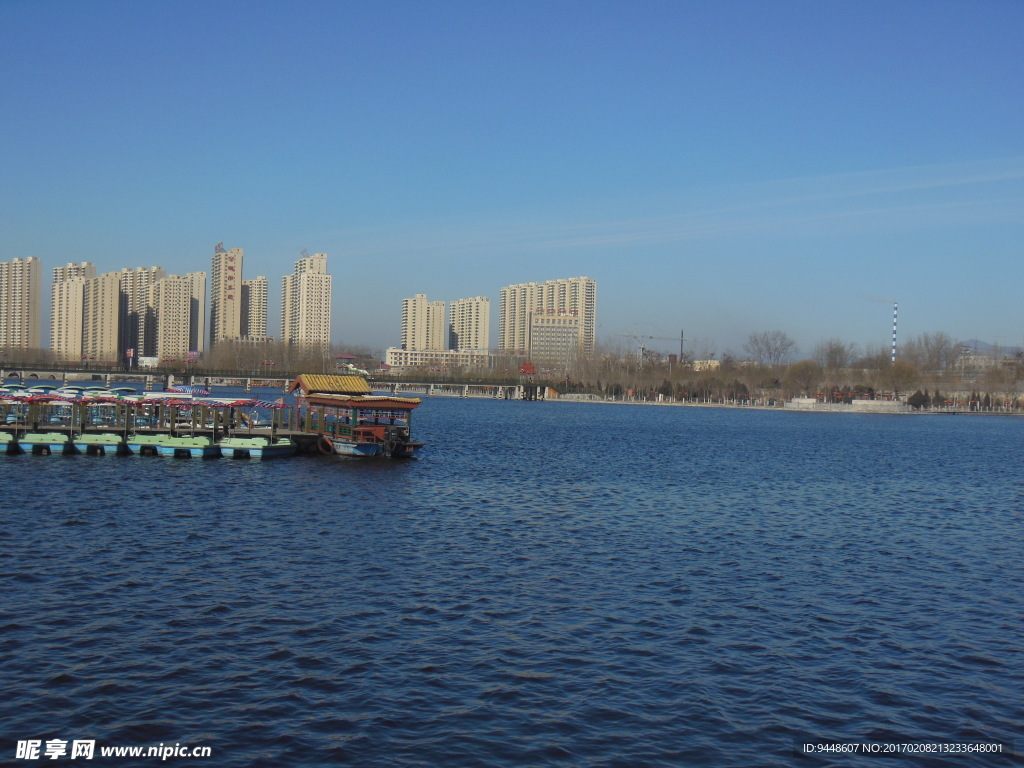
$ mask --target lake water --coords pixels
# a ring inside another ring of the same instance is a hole
[[[864,415],[437,398],[425,401],[414,417],[414,435],[429,444],[417,461],[369,463],[316,456],[258,463],[125,457],[0,456],[0,659],[5,695],[0,703],[0,763],[14,763],[18,740],[96,740],[96,765],[141,762],[99,757],[100,745],[181,745],[210,747],[210,759],[166,761],[219,766],[568,766],[1009,765],[1024,722],[1023,611],[1024,420],[1010,417]],[[1003,756],[869,758],[853,754],[801,755],[800,744],[825,742],[1003,743]]]

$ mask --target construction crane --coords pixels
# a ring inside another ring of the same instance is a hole
[[[641,366],[646,358],[648,352],[645,340],[662,340],[675,341],[675,338],[665,337],[659,337],[651,335],[625,334],[616,334],[619,336],[633,339],[638,344],[638,359]],[[684,330],[681,330],[679,338],[680,347],[679,356],[679,362],[683,361],[684,339]]]

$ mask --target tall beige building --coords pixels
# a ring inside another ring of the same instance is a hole
[[[573,319],[576,327],[575,350],[556,351],[552,349],[545,352],[565,360],[593,354],[596,341],[596,280],[585,277],[579,277],[506,286],[500,290],[498,342],[499,349],[530,355],[533,338],[546,337],[553,343],[555,338],[563,339],[558,343],[564,345],[568,336],[547,320],[559,317]],[[533,332],[536,325],[538,333]]]
[[[59,282],[76,277],[89,278],[95,277],[95,266],[90,262],[81,262],[80,264],[70,263],[63,267],[57,267],[53,269],[53,283]]]
[[[239,248],[225,250],[222,244],[217,244],[212,262],[210,294],[210,347],[214,348],[219,341],[236,341],[242,338],[241,314],[242,300],[242,283],[243,249]]]
[[[263,340],[267,338],[268,315],[268,279],[264,276],[259,276],[253,279],[242,281],[242,294],[241,317],[242,337],[253,340]]]
[[[58,361],[69,363],[77,363],[82,359],[82,352],[85,288],[87,280],[95,277],[95,268],[92,263],[83,262],[79,264],[70,263],[63,267],[54,268],[51,297],[51,338],[50,347]]]
[[[153,267],[123,268],[119,274],[120,283],[119,316],[120,327],[119,352],[127,363],[133,358],[156,355],[152,347],[147,349],[145,341],[147,319],[150,313],[149,300],[151,286],[166,276],[164,269],[158,266]]]
[[[329,348],[331,335],[331,306],[332,278],[326,269],[326,254],[318,253],[303,258],[295,262],[294,274],[282,277],[282,310],[281,337],[284,342],[303,346]]]
[[[153,355],[161,359],[185,360],[193,349],[192,318],[193,280],[188,276],[170,275],[154,283],[149,290],[146,337],[146,346],[152,350]]]
[[[567,312],[539,310],[534,312],[531,319],[530,332],[529,359],[536,365],[549,369],[570,370],[581,356],[581,346],[579,342],[580,330],[580,318],[576,313]]]
[[[110,272],[85,280],[83,310],[82,359],[110,364],[119,363],[123,351],[120,346],[120,321],[121,273]]]
[[[16,258],[9,262],[0,262],[0,349],[6,353],[12,350],[24,351],[41,349],[41,326],[42,316],[41,295],[42,269],[40,260],[36,257],[28,257],[24,259]]]
[[[452,301],[449,306],[449,348],[461,352],[488,352],[490,345],[489,329],[490,307],[490,299],[485,297],[476,297]]]
[[[411,298],[404,299],[402,303],[401,349],[411,351],[440,351],[448,348],[447,341],[445,310],[445,301],[428,301],[426,294],[417,294]]]
[[[153,282],[148,289],[141,329],[139,347],[148,356],[177,361],[196,359],[204,350],[204,328],[206,272],[193,272],[184,276],[170,275]]]

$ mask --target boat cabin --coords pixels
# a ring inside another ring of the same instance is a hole
[[[374,395],[366,379],[353,375],[331,375],[301,374],[291,384],[288,391],[295,393],[297,402],[296,427],[299,431],[321,435],[322,452],[361,456],[382,455],[394,457],[409,456],[420,444],[411,441],[411,412],[420,405],[421,399]]]

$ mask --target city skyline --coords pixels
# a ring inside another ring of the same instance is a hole
[[[244,278],[244,248],[225,249],[219,242],[214,248],[210,272],[209,304],[207,300],[207,271],[169,274],[163,266],[123,267],[118,271],[99,273],[92,262],[72,263],[50,269],[51,281],[42,281],[43,263],[37,257],[0,263],[5,273],[16,272],[34,290],[34,297],[18,306],[22,317],[17,324],[5,320],[0,326],[40,339],[39,348],[48,349],[67,359],[110,357],[126,354],[135,357],[152,344],[181,360],[214,347],[218,341],[279,341],[330,347],[331,276],[326,269],[327,254],[306,255],[295,262],[293,274],[281,277],[281,335],[268,334],[268,278]],[[403,300],[399,348],[418,351],[455,350],[468,353],[530,349],[533,308],[557,315],[576,314],[585,320],[571,331],[583,356],[595,351],[596,281],[581,276],[518,284],[499,288],[497,343],[491,337],[490,297],[484,296],[430,302],[424,293]],[[517,334],[506,339],[500,329],[509,325],[505,296],[514,291],[520,296],[516,305],[523,313]],[[112,329],[101,344],[90,337],[87,327],[91,316],[101,312]],[[106,282],[111,284],[90,301],[89,291]],[[170,326],[179,327],[166,342]],[[157,319],[168,318],[164,328]]]
[[[218,240],[244,244],[251,274],[283,275],[305,247],[330,253],[346,274],[333,288],[333,340],[382,349],[397,342],[394,324],[380,320],[409,295],[475,296],[485,288],[587,273],[602,285],[599,340],[630,333],[692,339],[719,353],[740,353],[750,332],[778,329],[792,336],[805,356],[821,339],[840,338],[867,348],[888,347],[891,301],[899,300],[903,336],[936,331],[1013,346],[1024,342],[1016,285],[1024,281],[1024,185],[1023,4],[1006,2],[824,4],[792,0],[770,4],[548,3],[361,6],[312,0],[298,8],[268,6],[253,14],[237,3],[180,2],[170,6],[103,0],[97,3],[0,3],[0,60],[5,72],[0,138],[10,150],[0,186],[0,261],[37,256],[48,265],[88,261],[102,274],[128,263],[173,264],[179,272],[208,268],[199,256]],[[212,56],[209,40],[231,40],[232,56]]]
[[[242,248],[226,249],[218,242],[211,261],[209,295],[206,270],[170,275],[162,266],[137,267],[99,273],[93,263],[86,261],[51,268],[51,281],[44,283],[42,260],[36,257],[0,262],[0,347],[5,355],[47,350],[60,361],[94,360],[108,363],[134,364],[145,358],[197,361],[222,343],[264,344],[275,340],[267,334],[268,286],[267,277],[244,278]],[[296,260],[293,273],[282,277],[280,341],[289,346],[330,349],[332,275],[327,272],[327,254],[319,253]]]
[[[52,282],[28,277],[44,268],[37,256],[0,263],[0,278],[9,279],[12,272],[36,287],[39,313],[29,332],[41,340],[41,347],[72,359],[77,356],[68,347],[67,337],[82,333],[82,327],[63,330],[64,339],[55,337],[58,317],[65,325],[74,313],[65,307],[83,304],[84,283],[99,277],[116,277],[123,310],[135,319],[120,326],[115,347],[137,355],[145,342],[147,319],[139,316],[146,311],[146,302],[156,284],[169,278],[187,281],[192,292],[192,308],[188,322],[188,357],[196,350],[201,357],[211,344],[204,331],[215,310],[206,303],[206,272],[189,272],[184,276],[168,275],[162,266],[123,268],[116,273],[97,274],[91,262],[73,263],[51,269]],[[427,302],[424,293],[402,300],[402,317],[397,335],[400,342],[379,350],[382,361],[392,350],[484,352],[508,351],[516,347],[510,340],[504,340],[501,331],[504,295],[512,289],[586,280],[596,288],[596,281],[582,277],[557,279],[506,286],[498,290],[498,319],[496,335],[490,337],[490,299],[485,296],[452,300],[449,304],[442,300]],[[250,342],[282,341],[331,347],[331,275],[326,272],[326,254],[306,255],[295,262],[293,275],[282,276],[281,319],[289,312],[288,285],[308,271],[316,281],[312,299],[308,288],[301,291],[292,312],[299,312],[307,325],[303,337],[286,338],[281,334],[268,332],[269,282],[265,276],[241,279],[232,290],[239,290],[242,300],[238,310],[240,335],[235,339]],[[720,354],[709,348],[707,339],[694,339],[681,329],[678,336],[659,337],[637,330],[602,337],[594,330],[598,327],[592,311],[585,327],[585,340],[581,347],[584,356],[593,353],[599,344],[605,349],[629,347],[629,339],[650,351],[670,355],[682,348],[676,345],[685,340],[689,357],[715,357]],[[409,304],[417,299],[438,308],[434,322],[436,339],[431,343],[412,344],[408,339],[407,314]],[[897,349],[896,302],[890,298],[864,297],[866,301],[891,308],[891,336],[886,342],[862,348],[853,342],[857,354],[887,353],[889,343],[894,357]],[[1024,345],[1004,342],[998,335],[994,343],[977,337],[953,339],[971,346],[979,345],[983,348],[1021,350]],[[13,325],[8,319],[0,323],[0,336],[9,335],[11,327],[17,336],[25,336],[27,306],[18,298],[17,305],[22,317]],[[457,305],[463,305],[479,327],[482,318],[483,332],[456,323]],[[87,358],[100,353],[95,341],[87,341],[85,334],[77,345]],[[475,343],[485,337],[492,339],[489,345],[467,347],[457,341],[469,331]],[[720,355],[743,359],[748,355],[745,342],[742,350],[729,349]],[[813,351],[794,346],[790,359],[809,356]],[[215,246],[214,263],[226,253],[222,243]],[[900,342],[916,337],[903,330],[898,337]],[[10,310],[12,302],[0,303],[0,314]],[[157,327],[150,307],[149,332]],[[235,248],[230,252],[238,259],[245,249]],[[77,293],[68,298],[68,283]],[[10,342],[0,345],[15,348],[19,345]],[[848,341],[835,336],[828,341]],[[945,329],[932,329],[945,335]]]

